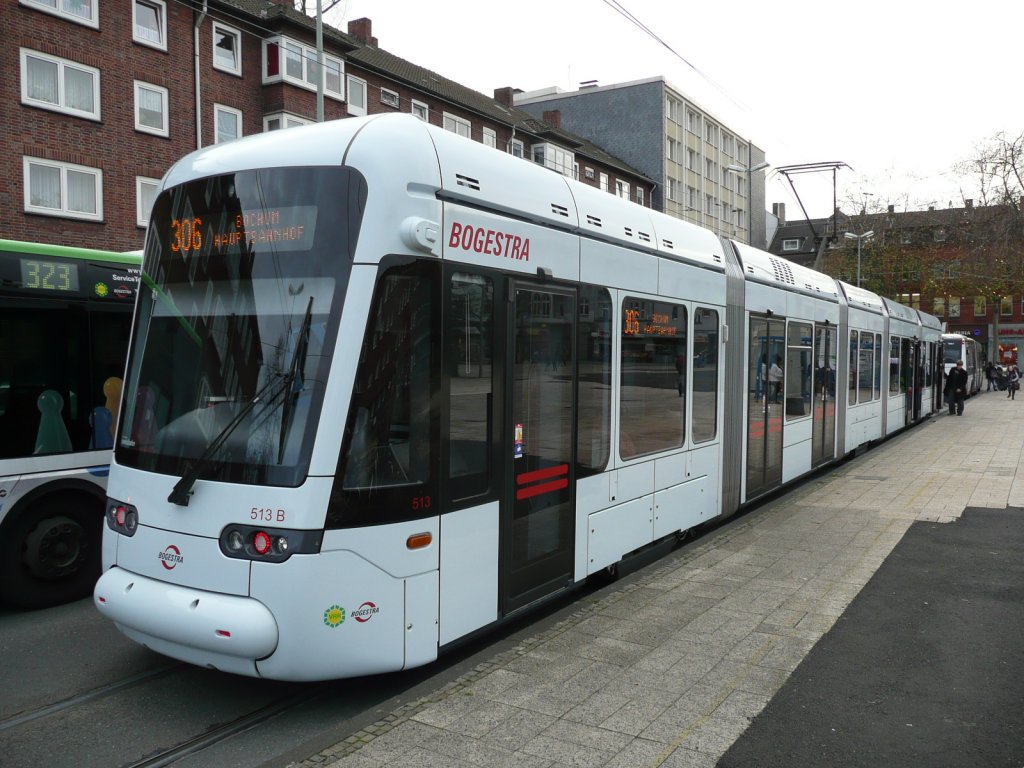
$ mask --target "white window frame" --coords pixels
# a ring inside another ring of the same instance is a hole
[[[150,211],[143,211],[143,187],[153,187],[153,200],[155,201],[156,192],[159,186],[160,179],[136,176],[136,204],[137,226],[143,228],[148,227]]]
[[[423,102],[415,100],[411,101],[410,111],[414,116],[425,122],[429,122],[429,105]]]
[[[615,195],[626,200],[630,200],[630,184],[626,181],[617,179],[615,183],[616,189]]]
[[[487,146],[493,148],[497,148],[497,141],[496,130],[486,127],[482,129],[482,143]]]
[[[264,115],[263,120],[263,132],[268,132],[272,130],[280,130],[303,125],[308,125],[313,124],[313,120],[288,112],[281,111]],[[278,120],[280,124],[279,128],[275,129],[270,128],[269,123],[273,120]]]
[[[636,203],[642,206],[646,205],[645,204],[645,192],[643,187],[637,185],[636,192]]]
[[[308,46],[294,39],[283,36],[276,36],[262,40],[261,82],[265,85],[281,82],[286,82],[297,87],[315,92],[317,88],[316,83],[309,82],[309,64],[315,65],[317,59],[315,47]],[[324,96],[339,101],[345,101],[344,85],[346,73],[343,59],[325,53],[323,58],[324,64],[321,74],[324,86]],[[285,51],[288,45],[298,47],[302,62],[302,73],[300,77],[287,74]],[[271,45],[276,45],[277,65],[277,74],[272,76],[267,74],[268,70]],[[338,90],[330,89],[327,74],[332,64],[339,77]]]
[[[363,79],[348,75],[346,78],[346,90],[347,96],[346,105],[349,115],[356,116],[363,116],[367,114],[367,109],[368,93],[367,82]],[[361,104],[353,102],[353,94],[361,91]]]
[[[787,239],[783,239],[782,244],[782,251],[795,251],[799,250],[800,246],[800,238],[789,238]]]
[[[64,218],[69,218],[93,221],[103,221],[102,181],[102,170],[70,163],[55,161],[35,157],[23,156],[24,212]],[[38,165],[47,166],[59,169],[61,178],[61,209],[33,205],[31,201],[30,176],[30,165]],[[67,208],[67,174],[69,170],[93,175],[95,180],[95,189],[96,213],[73,211]]]
[[[222,23],[214,20],[212,28],[212,56],[213,68],[220,71],[240,77],[242,76],[242,38],[240,30]],[[232,67],[218,64],[218,57],[217,39],[219,33],[228,36],[233,37],[235,41],[235,46],[236,64]]]
[[[602,191],[606,192],[610,192],[609,185],[609,174],[601,172],[599,175],[599,186]]]
[[[169,138],[169,96],[168,89],[143,81],[135,80],[133,89],[134,97],[134,126],[136,131]],[[163,124],[162,128],[155,128],[142,124],[140,120],[140,111],[139,93],[140,87],[161,93],[162,100]]]
[[[167,9],[165,0],[132,0],[132,34],[133,42],[167,52],[168,39]],[[140,4],[150,7],[157,11],[160,27],[160,41],[155,41],[140,37],[137,33],[137,11]]]
[[[214,143],[216,144],[234,140],[243,136],[243,114],[241,110],[222,104],[214,103]],[[219,128],[219,118],[221,114],[226,114],[234,116],[237,120],[238,131],[238,135],[231,139],[221,140]]]
[[[48,6],[41,0],[20,0],[21,5],[65,19],[69,21],[93,28],[99,29],[98,6],[100,0],[90,0],[90,16],[87,18],[74,13],[62,7],[68,4],[69,0],[56,0],[55,7]]]
[[[515,157],[521,158],[525,158],[525,146],[524,142],[518,139],[512,139],[510,142],[510,154]]]
[[[443,129],[468,138],[472,138],[472,122],[447,112],[443,112]],[[459,129],[465,129],[464,133]]]
[[[20,48],[21,103],[25,105],[62,113],[97,121],[101,120],[100,107],[100,73],[98,69],[54,56],[25,48]],[[28,57],[57,64],[57,104],[46,101],[30,98],[27,73]],[[96,111],[90,112],[65,106],[65,69],[73,69],[93,75],[93,101]]]
[[[398,92],[382,87],[380,89],[380,101],[383,105],[398,109],[400,108],[400,96]]]

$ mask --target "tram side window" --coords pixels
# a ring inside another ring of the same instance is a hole
[[[694,311],[694,369],[692,379],[693,400],[692,405],[692,437],[694,442],[703,442],[713,439],[717,433],[717,399],[719,383],[719,314],[716,310],[699,307]]]
[[[450,495],[454,501],[480,496],[491,491],[491,427],[496,417],[493,400],[494,308],[494,288],[492,279],[480,275],[457,273],[452,276],[444,335],[446,367],[450,384],[448,434]]]
[[[859,332],[850,330],[849,355],[848,405],[854,405],[858,403],[857,396],[858,392],[857,387],[858,363]]]
[[[440,377],[439,330],[437,305],[440,282],[439,265],[422,261],[389,268],[378,281],[368,318],[359,361],[335,484],[327,514],[327,526],[332,528],[409,519],[437,514],[437,464],[439,420],[433,407]]]
[[[900,387],[900,337],[892,337],[890,340],[889,365],[889,394],[899,394],[901,390]]]
[[[607,289],[583,285],[579,289],[577,335],[578,381],[579,394],[577,450],[578,478],[604,469],[610,456],[611,414],[611,382],[612,302]]]
[[[812,328],[810,324],[790,322],[787,333],[787,358],[785,372],[785,413],[787,421],[802,417],[810,413],[811,376],[812,352]]]
[[[872,369],[874,357],[873,347],[874,337],[872,333],[861,331],[860,336],[860,341],[858,371],[858,403],[866,403],[872,401]]]
[[[621,352],[620,423],[619,452],[624,460],[660,451],[682,447],[684,440],[689,368],[687,357],[687,307],[653,300],[628,297],[624,300]]]
[[[902,393],[907,393],[909,388],[911,372],[910,370],[911,364],[911,356],[910,339],[904,337],[901,342],[900,388]]]
[[[882,338],[880,334],[875,334],[873,350],[874,354],[874,362],[873,360],[874,373],[872,381],[872,399],[876,400],[880,399],[881,393],[881,366]]]

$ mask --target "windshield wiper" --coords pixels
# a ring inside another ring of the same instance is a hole
[[[213,457],[242,422],[262,400],[264,395],[275,385],[279,387],[266,401],[268,408],[282,394],[290,392],[292,396],[285,400],[286,416],[281,423],[284,430],[284,422],[291,409],[291,404],[296,396],[295,385],[300,379],[303,370],[308,349],[308,338],[311,325],[313,298],[311,295],[299,335],[297,345],[287,372],[267,382],[223,428],[195,462],[190,463],[187,470],[174,486],[166,501],[181,506],[188,506],[193,487],[200,474],[206,470],[212,462]]]
[[[304,381],[303,377],[308,350],[312,316],[312,309],[314,297],[310,296],[305,315],[299,334],[285,384],[286,392],[286,397],[283,403],[279,442],[278,464],[282,463],[285,450],[287,434],[292,411],[296,400],[304,387]]]

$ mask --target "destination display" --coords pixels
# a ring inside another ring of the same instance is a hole
[[[79,288],[78,264],[32,258],[21,258],[20,262],[22,287],[29,289],[63,292],[76,292]]]
[[[166,234],[171,251],[175,253],[199,252],[204,249],[215,250],[241,246],[258,246],[262,250],[296,251],[309,250],[314,243],[318,209],[316,205],[269,208],[257,211],[244,211],[227,217],[221,216],[215,220],[211,217],[174,218],[169,220],[169,229]]]

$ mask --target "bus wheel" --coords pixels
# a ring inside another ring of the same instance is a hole
[[[101,568],[102,510],[96,501],[80,497],[56,496],[39,501],[19,514],[0,533],[0,600],[17,607],[34,608],[49,607],[85,597],[91,592]]]

